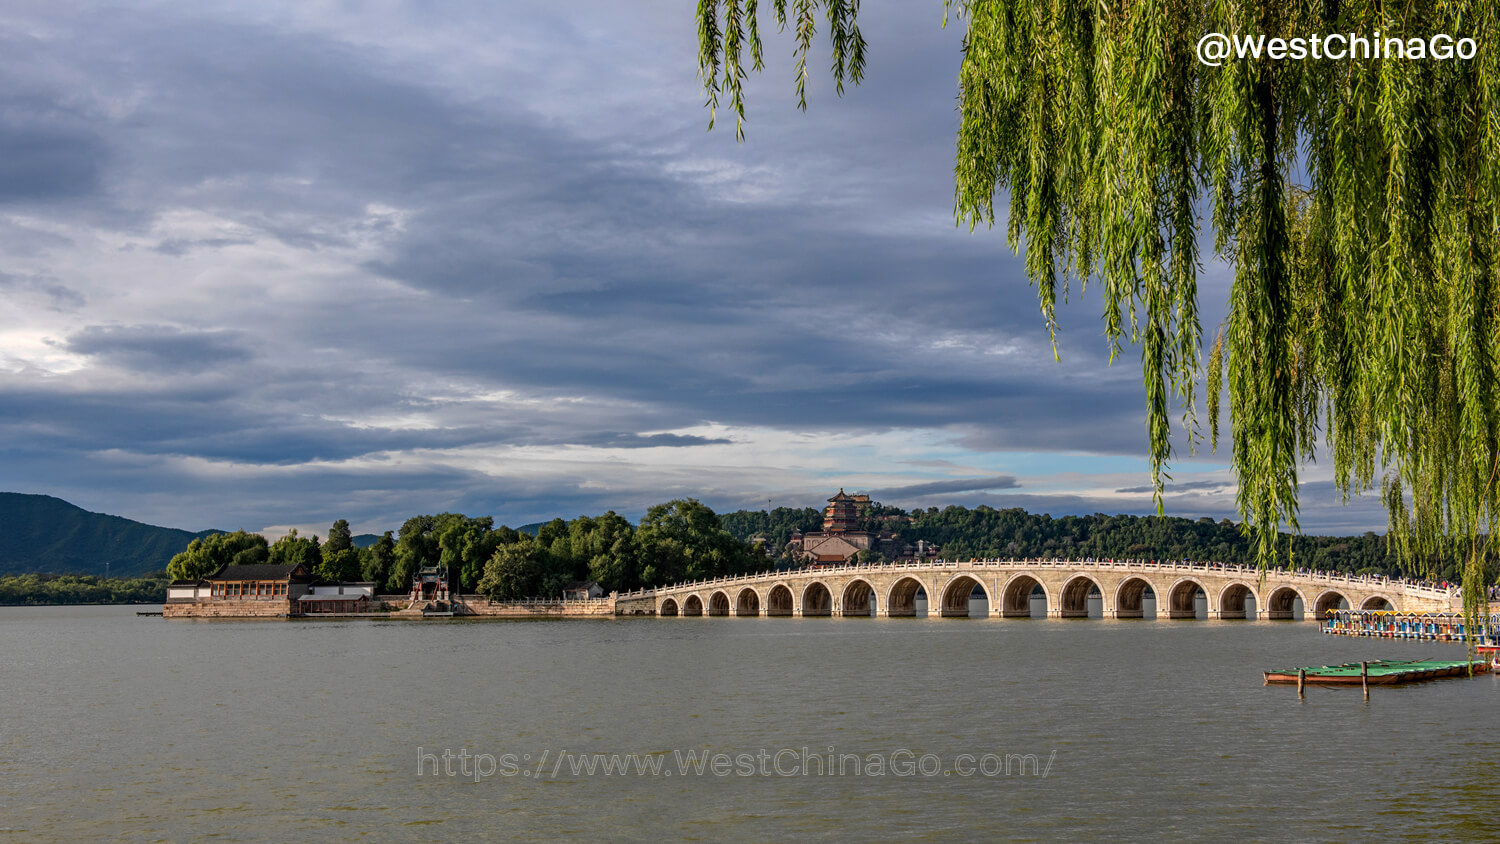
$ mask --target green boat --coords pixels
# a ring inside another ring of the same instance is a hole
[[[1456,661],[1426,660],[1399,661],[1395,660],[1375,660],[1362,663],[1348,663],[1340,665],[1266,671],[1264,675],[1266,684],[1297,684],[1301,673],[1304,683],[1313,685],[1388,685],[1483,673],[1489,670],[1489,663],[1483,660],[1475,661],[1462,660]]]

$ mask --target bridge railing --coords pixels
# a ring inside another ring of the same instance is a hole
[[[458,600],[468,599],[474,602],[485,601],[489,606],[504,605],[555,605],[578,606],[600,606],[610,602],[611,598],[607,597],[579,599],[574,597],[569,599],[537,597],[508,600],[497,600],[480,595],[471,595],[469,596],[461,596]]]
[[[965,561],[926,560],[868,564],[847,564],[825,567],[770,571],[683,582],[657,588],[640,589],[618,594],[619,599],[641,598],[658,592],[721,587],[753,582],[763,582],[792,574],[814,571],[830,575],[853,574],[895,569],[932,569],[951,570],[1043,567],[1048,568],[1115,568],[1134,571],[1210,572],[1259,577],[1262,571],[1256,567],[1216,562],[1095,558],[1028,558],[1014,559],[984,558]],[[1325,583],[1385,589],[1397,588],[1409,595],[1434,598],[1453,598],[1459,593],[1456,587],[1409,579],[1300,569],[1295,570],[1271,569],[1266,574]]]

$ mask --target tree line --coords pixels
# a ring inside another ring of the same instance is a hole
[[[159,604],[165,602],[168,579],[163,571],[132,578],[106,578],[90,575],[32,573],[0,577],[0,605],[116,604]]]
[[[860,530],[878,530],[884,526],[896,531],[904,543],[913,545],[920,540],[937,544],[943,559],[1014,557],[1076,557],[1211,561],[1257,566],[1257,540],[1231,520],[1098,514],[1054,517],[1017,508],[998,509],[985,506],[914,509],[910,511],[875,503],[863,511]],[[1452,556],[1435,555],[1402,559],[1384,534],[1368,532],[1355,536],[1280,535],[1281,558],[1295,568],[1458,582],[1460,578],[1459,562]],[[822,512],[814,509],[779,508],[769,511],[735,511],[719,517],[727,530],[743,540],[761,536],[778,553],[778,566],[795,563],[784,555],[784,547],[795,531],[808,532],[822,530]],[[1495,580],[1495,561],[1490,561],[1489,581]]]
[[[334,522],[325,541],[291,532],[271,544],[261,535],[240,531],[195,539],[168,564],[171,579],[198,580],[226,565],[303,563],[319,579],[331,581],[368,581],[387,594],[405,593],[420,568],[445,567],[456,588],[502,600],[559,596],[568,582],[594,580],[607,591],[624,591],[682,581],[747,573],[769,567],[771,562],[756,546],[725,531],[714,511],[694,499],[680,499],[651,507],[637,527],[615,512],[544,523],[533,536],[494,522],[493,518],[450,513],[413,516],[397,532],[387,531],[370,547],[354,547],[347,519]]]

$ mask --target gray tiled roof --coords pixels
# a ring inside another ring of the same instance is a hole
[[[268,564],[255,564],[253,565],[225,565],[206,579],[213,581],[269,581],[289,579],[301,564],[272,565]]]

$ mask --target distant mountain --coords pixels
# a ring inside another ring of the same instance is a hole
[[[359,548],[365,548],[373,545],[380,539],[380,535],[374,534],[362,534],[352,536],[351,540],[354,547]]]
[[[534,537],[538,535],[540,528],[547,522],[539,522],[523,525],[515,529],[519,533],[529,534]]]
[[[172,556],[185,549],[191,540],[219,531],[194,532],[145,524],[117,516],[89,512],[53,496],[0,492],[0,575],[37,572],[90,574],[118,576],[133,576],[164,569]]]

